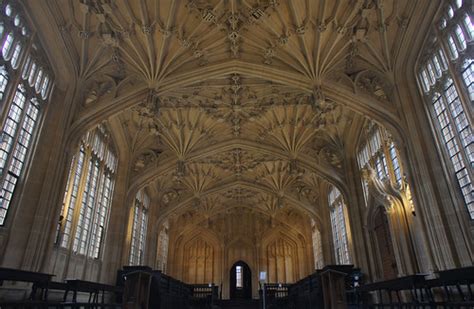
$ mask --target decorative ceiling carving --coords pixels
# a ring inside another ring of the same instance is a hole
[[[131,157],[132,185],[149,186],[156,192],[154,202],[167,209],[191,207],[190,213],[203,213],[209,218],[228,206],[236,204],[257,205],[253,208],[272,216],[287,209],[294,209],[299,202],[316,211],[322,181],[343,181],[347,139],[354,137],[353,126],[362,116],[354,116],[354,110],[370,112],[382,119],[393,119],[397,116],[393,106],[391,75],[412,14],[419,6],[416,1],[398,0],[305,1],[301,0],[145,0],[139,1],[117,0],[46,0],[74,68],[73,74],[77,83],[80,106],[75,124],[78,129],[113,116],[119,118]],[[341,87],[344,100],[335,100]],[[253,147],[243,147],[247,143]]]
[[[330,72],[339,70],[350,73],[359,71],[363,68],[372,68],[382,72],[391,72],[411,15],[416,5],[413,1],[405,0],[304,1],[282,0],[232,0],[228,1],[208,0],[128,1],[124,0],[104,1],[94,0],[82,1],[50,0],[50,8],[56,15],[56,23],[71,51],[77,70],[76,74],[85,79],[91,78],[98,72],[106,71],[115,77],[134,76],[154,86],[175,73],[232,59],[281,68],[305,75],[318,84]]]
[[[235,177],[241,177],[245,174],[252,173],[258,165],[264,162],[273,161],[277,158],[273,158],[269,155],[260,153],[253,153],[247,150],[239,148],[235,148],[225,152],[219,153],[213,156],[199,160],[197,162],[204,162],[215,166],[223,171],[232,173]]]

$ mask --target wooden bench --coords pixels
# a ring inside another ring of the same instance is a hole
[[[105,304],[105,293],[120,293],[124,291],[121,287],[105,284],[93,282],[81,280],[66,280],[66,289],[64,295],[64,301],[66,304],[69,292],[72,292],[72,304],[77,303],[77,293],[82,292],[89,293],[88,303],[101,304]],[[102,293],[101,301],[99,303],[99,295]]]
[[[388,307],[399,308],[402,306],[415,306],[421,304],[423,297],[427,295],[425,281],[425,274],[417,274],[398,278],[384,281],[367,284],[360,287],[357,290],[358,294],[374,292],[378,293],[379,298],[379,302],[373,304],[373,307],[384,308]],[[405,302],[402,301],[401,292],[406,291],[411,295],[411,301]],[[385,302],[383,292],[388,296],[388,302]],[[393,292],[396,296],[396,300],[393,299]],[[365,297],[359,297],[359,299],[365,299]]]
[[[40,287],[41,291],[42,289],[39,299],[46,301],[47,299],[49,285],[48,285],[54,275],[49,274],[23,270],[7,268],[0,268],[0,286],[3,285],[3,281],[23,282],[32,283],[32,288],[29,299],[31,300],[35,300],[37,291]]]
[[[366,302],[366,297],[359,297],[359,304],[373,308],[406,308],[410,307],[423,308],[474,308],[474,302],[472,286],[474,283],[474,267],[468,267],[456,269],[448,270],[437,272],[437,278],[427,280],[425,275],[419,274],[368,284],[362,286],[356,289],[360,296],[366,294],[373,292],[377,293],[379,300],[373,304]],[[403,290],[410,300],[402,301],[401,293]],[[396,296],[396,299],[393,298],[393,292]],[[383,298],[388,295],[388,300]]]
[[[474,283],[474,267],[464,267],[455,269],[440,271],[436,273],[438,278],[427,281],[426,285],[429,290],[431,299],[434,304],[442,306],[452,306],[456,308],[468,307],[474,308],[474,296],[472,286]],[[444,299],[436,301],[433,290],[437,288],[444,290]]]

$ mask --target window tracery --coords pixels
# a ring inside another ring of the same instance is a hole
[[[394,195],[404,195],[408,207],[414,214],[415,208],[411,192],[411,188],[406,178],[398,149],[392,137],[385,128],[379,126],[374,123],[369,122],[364,131],[364,135],[361,141],[357,157],[359,168],[362,174],[370,169],[375,173],[368,173],[361,179],[366,206],[368,206],[369,200],[369,182],[376,180],[383,184],[378,188],[384,191],[383,194]]]
[[[465,1],[456,0],[448,3],[443,14],[440,18],[428,44],[425,48],[418,70],[418,79],[432,118],[435,132],[440,140],[448,165],[448,172],[454,176],[471,219],[474,219],[474,192],[472,182],[473,177],[472,168],[474,164],[474,149],[472,129],[472,106],[474,98],[474,61],[473,57],[474,27],[469,11],[469,4]]]
[[[111,146],[109,134],[105,127],[101,125],[85,135],[81,141],[78,152],[72,160],[64,196],[58,232],[57,244],[66,249],[71,249],[74,253],[88,256],[94,258],[99,258],[102,244],[108,220],[108,215],[114,190],[115,174],[117,166],[117,158]]]
[[[150,199],[144,190],[140,190],[136,195],[134,204],[133,221],[131,242],[130,259],[130,265],[139,265],[143,264],[144,260],[144,254],[145,250],[147,229],[148,219],[148,211],[150,203]]]
[[[36,43],[25,22],[21,8],[14,1],[3,1],[0,5],[0,46],[1,50],[0,61],[0,106],[2,115],[0,147],[0,225],[4,225],[9,208],[16,188],[23,174],[31,146],[35,137],[36,130],[40,117],[49,97],[52,87],[49,65],[44,61],[39,47]],[[32,64],[35,68],[40,67],[41,74],[37,74],[36,69],[32,70]]]
[[[401,188],[404,179],[403,172],[400,162],[398,150],[392,138],[386,130],[372,123],[370,123],[364,132],[365,136],[359,149],[357,158],[360,171],[370,168],[374,170],[377,178],[382,182],[387,181],[391,183],[395,187]],[[362,178],[363,190],[366,204],[368,200],[368,179]]]
[[[333,239],[336,261],[337,264],[350,264],[350,257],[348,243],[348,235],[346,225],[346,219],[347,215],[346,208],[343,196],[337,188],[331,185],[328,196],[328,201],[330,209],[330,216]]]

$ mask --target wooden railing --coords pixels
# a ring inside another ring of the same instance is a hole
[[[263,289],[261,292],[261,303],[262,307],[269,308],[282,308],[280,309],[288,308],[288,290],[291,284],[272,283],[268,283],[263,285]],[[263,302],[263,296],[266,299]]]
[[[435,273],[436,278],[429,278],[425,275],[421,274],[407,276],[385,281],[377,282],[361,286],[355,290],[357,296],[355,301],[351,304],[355,308],[474,308],[474,298],[473,294],[474,276],[474,267],[468,267],[442,271]]]

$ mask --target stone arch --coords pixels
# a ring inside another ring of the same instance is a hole
[[[225,141],[211,146],[200,152],[195,152],[189,156],[188,160],[192,161],[192,160],[209,156],[213,154],[234,148],[239,147],[243,149],[256,151],[270,154],[282,159],[287,159],[288,155],[279,148],[269,145],[242,140]],[[342,190],[346,190],[343,175],[338,171],[332,167],[324,163],[315,163],[311,158],[306,155],[300,155],[301,158],[298,162],[301,166],[303,168],[316,173],[324,179],[333,182],[342,188]],[[129,190],[133,190],[134,187],[139,187],[145,183],[149,183],[155,178],[162,174],[173,171],[176,168],[174,159],[169,159],[162,162],[161,166],[156,169],[151,170],[138,176],[133,179]]]
[[[293,87],[307,93],[313,93],[313,82],[302,75],[281,71],[275,68],[268,72],[268,67],[257,64],[246,63],[238,60],[231,60],[220,64],[212,65],[175,75],[164,80],[152,91],[159,96],[172,89],[192,84],[196,82],[233,73],[242,74],[274,81]],[[345,86],[331,81],[323,81],[321,88],[327,98],[349,108],[360,114],[365,114],[388,127],[397,135],[404,135],[394,108],[381,104],[379,100],[366,93],[354,93],[354,89]],[[97,123],[118,113],[123,110],[133,106],[146,99],[150,91],[146,86],[141,87],[133,86],[131,93],[126,96],[114,98],[113,100],[98,102],[93,108],[83,111],[72,125],[69,138],[73,139],[83,131]]]
[[[222,185],[212,188],[208,191],[201,195],[202,198],[210,194],[222,192],[222,191],[237,185],[263,191],[264,192],[272,193],[272,191],[262,186],[257,186],[255,183],[247,181],[236,181],[238,182],[223,183]],[[193,201],[193,196],[189,195],[187,199],[182,201],[177,205],[163,209],[156,223],[159,224],[169,216],[187,205]],[[291,203],[296,206],[300,207],[301,209],[315,217],[318,217],[318,214],[312,205],[307,204],[300,201],[296,198],[291,196],[286,196]]]

